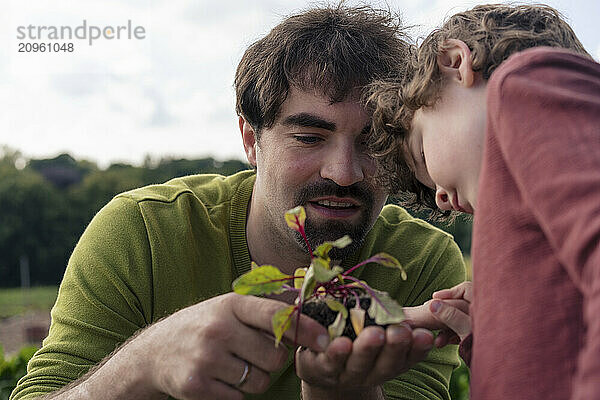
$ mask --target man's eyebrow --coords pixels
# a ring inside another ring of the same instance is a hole
[[[336,128],[336,124],[333,122],[325,120],[317,116],[307,113],[301,113],[288,116],[282,121],[282,125],[287,126],[297,126],[317,128],[328,130],[333,132]]]

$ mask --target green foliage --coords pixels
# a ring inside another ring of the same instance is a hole
[[[470,374],[469,369],[461,359],[461,364],[458,368],[454,370],[450,380],[449,391],[452,400],[469,400],[469,390]]]
[[[343,272],[343,268],[339,266],[330,267],[329,263],[322,259],[318,258],[314,258],[311,264],[311,268],[313,269],[314,273],[314,277],[316,282],[323,283],[330,281],[335,278],[341,273]]]
[[[385,325],[399,323],[404,320],[404,315],[401,307],[387,292],[377,291],[373,290],[375,295],[370,304],[368,311],[369,315],[373,318],[378,325]]]
[[[290,327],[292,314],[301,312],[303,302],[313,299],[324,300],[327,306],[338,313],[334,322],[327,327],[331,339],[340,336],[343,332],[348,314],[350,314],[354,331],[358,334],[364,328],[365,312],[360,308],[359,297],[365,292],[372,298],[368,313],[378,324],[383,325],[402,322],[404,318],[402,307],[387,293],[372,289],[366,283],[347,275],[360,266],[370,263],[378,263],[387,267],[400,269],[404,280],[407,274],[396,258],[382,252],[345,271],[339,266],[331,266],[330,251],[334,248],[344,248],[352,242],[349,236],[345,236],[335,241],[322,243],[313,253],[309,245],[309,251],[312,261],[304,273],[304,268],[298,268],[294,276],[285,275],[272,265],[257,266],[253,263],[251,271],[236,279],[232,285],[233,291],[239,294],[265,295],[273,293],[280,293],[287,290],[297,292],[296,304],[285,308],[277,312],[271,320],[277,346],[286,330]],[[285,212],[285,219],[289,227],[300,233],[307,246],[309,242],[304,229],[306,215],[304,207],[299,206]],[[349,297],[357,298],[356,307],[349,312],[345,307],[346,301]],[[345,283],[346,279],[354,282],[349,285]],[[296,281],[302,281],[301,285]]]
[[[155,162],[149,159],[140,167],[123,164],[114,164],[104,170],[92,162],[75,159],[66,153],[50,159],[26,160],[21,153],[6,147],[0,147],[0,287],[14,287],[20,285],[20,263],[27,257],[32,285],[57,285],[62,278],[69,256],[87,224],[98,211],[118,193],[151,184],[164,182],[175,177],[199,173],[216,173],[228,175],[248,168],[245,163],[235,160],[219,162],[210,158],[195,160],[162,159]]]
[[[5,359],[2,347],[0,345],[0,400],[7,400],[21,377],[25,375],[28,362],[37,350],[37,348],[32,346],[23,347],[17,355],[9,359]]]
[[[272,327],[276,340],[275,345],[277,348],[282,338],[284,333],[290,326],[292,317],[296,308],[293,304],[280,310],[275,313],[272,319]]]
[[[56,266],[66,264],[74,239],[67,226],[70,218],[68,205],[62,197],[60,191],[35,171],[28,169],[19,170],[4,163],[0,169],[0,281],[3,286],[16,286],[20,281],[19,266],[22,256],[27,256],[34,285],[43,282],[48,275],[47,265]]]
[[[283,292],[283,285],[288,281],[292,280],[294,277],[283,274],[276,267],[269,265],[263,265],[252,269],[252,270],[236,279],[232,284],[236,293],[244,295],[264,295]]]

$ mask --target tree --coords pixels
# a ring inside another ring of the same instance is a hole
[[[0,169],[0,273],[2,286],[17,286],[20,280],[19,261],[22,256],[27,256],[29,260],[32,284],[54,283],[56,274],[62,275],[72,244],[73,238],[65,224],[65,215],[68,209],[59,192],[37,172],[27,168],[19,170],[4,160]]]

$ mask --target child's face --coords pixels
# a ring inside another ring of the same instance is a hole
[[[446,84],[439,100],[431,107],[423,107],[416,112],[412,121],[412,128],[407,141],[408,160],[420,182],[436,190],[436,204],[443,210],[455,210],[470,213],[474,212],[477,200],[478,181],[481,164],[486,126],[486,84],[482,80],[468,86],[450,79]]]

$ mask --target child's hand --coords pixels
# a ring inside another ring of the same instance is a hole
[[[430,329],[441,329],[434,343],[436,347],[442,347],[448,344],[457,344],[471,333],[471,321],[469,313],[469,307],[472,300],[472,282],[466,281],[452,288],[439,291],[433,294],[433,299],[420,306],[403,308],[408,323],[413,327],[420,327]]]

